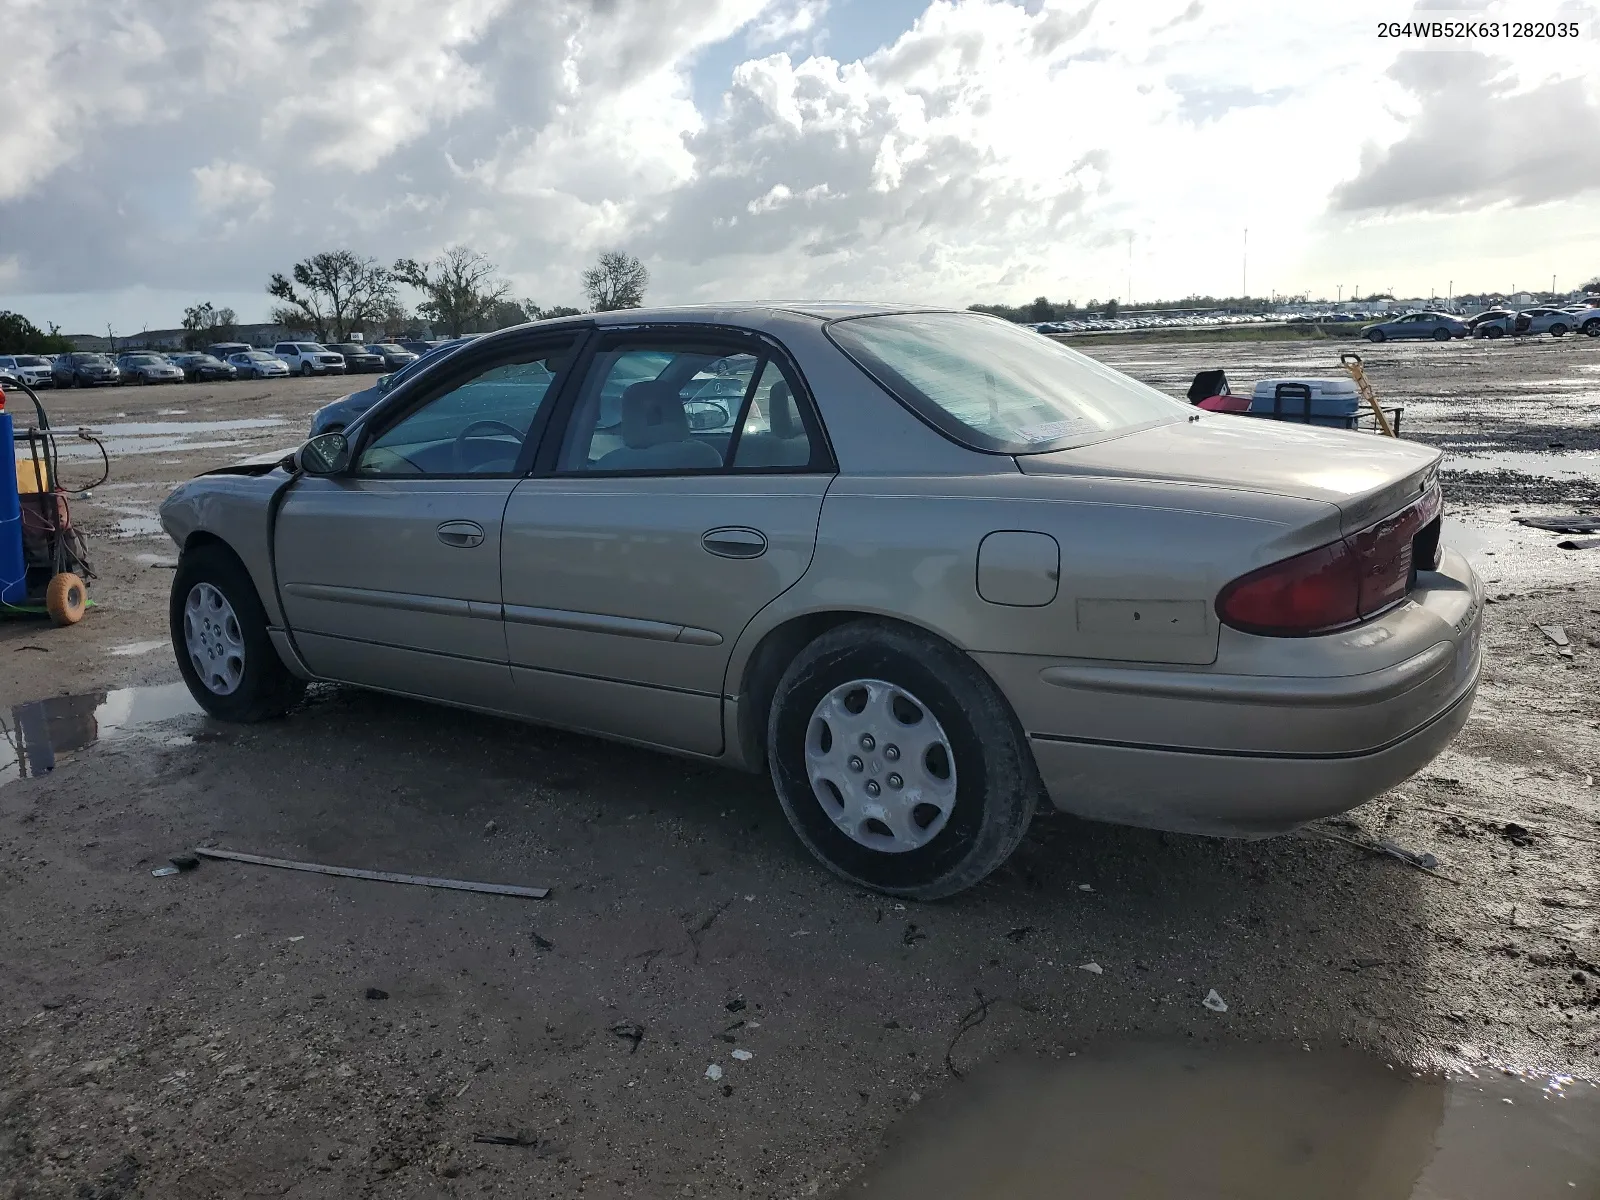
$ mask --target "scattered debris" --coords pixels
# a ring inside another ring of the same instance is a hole
[[[913,923],[908,923],[902,935],[902,944],[908,946],[915,945],[918,941],[926,939],[926,933]]]
[[[493,1134],[478,1134],[473,1137],[473,1143],[504,1146],[523,1147],[532,1147],[537,1145],[538,1138],[529,1131],[521,1130],[509,1135]]]
[[[1557,548],[1570,551],[1577,551],[1589,549],[1600,548],[1600,537],[1585,537],[1581,538],[1569,538],[1561,540],[1556,543]]]
[[[642,1024],[634,1022],[620,1022],[609,1027],[609,1032],[622,1039],[630,1041],[630,1055],[636,1053],[644,1036],[645,1030]]]
[[[530,937],[537,949],[546,951],[555,949],[555,943],[551,940],[542,936],[537,930],[530,930]]]
[[[731,1013],[736,1013],[742,1011],[746,1008],[746,1002],[742,996],[731,998],[726,1002],[724,1008]]]
[[[50,649],[48,647],[30,644],[25,644],[14,648],[13,653],[28,651],[34,651],[44,653],[49,653]]]
[[[343,877],[444,889],[537,899],[547,898],[550,889],[545,888],[456,880],[365,869],[334,866],[289,860],[205,847],[196,847],[193,854],[203,857]]]
[[[1434,870],[1438,864],[1437,858],[1431,852],[1418,852],[1405,849],[1386,838],[1374,844],[1378,850],[1409,864],[1427,870]]]
[[[179,874],[179,868],[169,865],[154,869],[151,873],[153,877],[167,877]]]
[[[1093,892],[1094,890],[1093,885],[1086,883],[1078,884],[1078,890],[1088,892]]]
[[[1565,628],[1558,625],[1539,625],[1538,627],[1545,636],[1558,647],[1566,647],[1570,644]]]
[[[1525,827],[1515,822],[1506,822],[1501,830],[1502,835],[1516,846],[1523,847],[1531,846],[1536,839],[1535,835]]]
[[[290,944],[297,943],[305,940],[305,935],[297,935],[295,936],[291,936],[287,939]]]
[[[701,941],[703,936],[715,923],[724,911],[734,902],[731,897],[719,904],[708,913],[700,922],[686,931],[692,947],[694,960],[697,964],[699,960]]]
[[[944,1061],[948,1072],[957,1079],[965,1078],[954,1063],[953,1054],[962,1037],[968,1032],[982,1024],[988,1017],[991,1003],[979,989],[974,989],[978,1004],[962,1016],[948,1045]]]
[[[1600,533],[1600,517],[1578,514],[1560,514],[1543,517],[1517,517],[1516,522],[1525,526],[1552,532],[1571,533]]]
[[[1341,834],[1325,828],[1312,828],[1299,832],[1301,836],[1337,841],[1377,854],[1395,858],[1447,882],[1459,885],[1461,880],[1437,871],[1438,859],[1431,853],[1409,851],[1386,839],[1378,842],[1374,842]]]
[[[491,819],[484,826],[483,833],[484,837],[493,836],[498,830],[497,822]]]
[[[1201,1003],[1208,1010],[1218,1013],[1228,1012],[1228,1005],[1215,989],[1211,989]]]
[[[751,1051],[744,1049],[735,1049],[730,1053],[734,1059],[742,1062],[751,1060],[754,1056]]]
[[[169,858],[169,863],[181,871],[187,871],[195,869],[199,866],[200,861],[198,857],[192,854],[178,854]]]
[[[1103,968],[1096,962],[1090,961],[1080,966],[1079,969],[1093,974],[1099,975],[1103,974]]]
[[[718,1081],[722,1078],[723,1072],[720,1064],[712,1063],[705,1069],[704,1078],[714,1082]]]
[[[1019,944],[1030,935],[1035,932],[1035,928],[1031,926],[1024,926],[1015,928],[1002,935],[1008,940],[1014,943]]]
[[[365,993],[365,997],[370,1001],[382,1001],[389,999],[389,993],[382,989],[375,987],[368,987]]]

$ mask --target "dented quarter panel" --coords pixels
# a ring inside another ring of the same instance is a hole
[[[282,626],[283,620],[272,571],[270,548],[270,526],[273,497],[290,483],[292,477],[279,467],[264,474],[212,473],[179,485],[162,504],[159,515],[164,530],[181,551],[196,533],[205,532],[227,544],[246,565],[272,626]]]

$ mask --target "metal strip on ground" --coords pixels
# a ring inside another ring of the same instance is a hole
[[[192,851],[196,856],[335,876],[461,891],[539,899],[547,898],[550,889],[544,888],[457,880],[357,868],[350,868],[283,859],[205,847],[197,847]]]

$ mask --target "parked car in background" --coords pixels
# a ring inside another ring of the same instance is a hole
[[[1574,320],[1573,315],[1559,308],[1541,307],[1522,311],[1518,314],[1517,325],[1517,332],[1532,335],[1537,335],[1547,333],[1558,338],[1580,327]]]
[[[486,334],[410,378],[343,432],[313,437],[289,459],[234,466],[179,486],[159,509],[179,556],[168,612],[180,669],[198,704],[217,719],[258,722],[285,713],[314,679],[405,694],[635,743],[769,776],[795,836],[828,868],[856,885],[927,901],[968,889],[1010,857],[1042,803],[1089,818],[1195,833],[1261,836],[1346,810],[1392,787],[1432,761],[1467,722],[1479,678],[1484,588],[1463,556],[1441,546],[1440,450],[1400,440],[1200,412],[1052,340],[987,315],[825,304],[628,310],[529,324]],[[735,403],[717,428],[694,429],[691,402]],[[626,378],[618,425],[605,428],[601,400],[614,379]]]
[[[250,344],[241,342],[219,342],[206,347],[205,352],[222,361],[227,361],[237,354],[249,352],[255,349]]]
[[[344,357],[315,342],[278,342],[273,350],[273,354],[287,364],[290,370],[303,376],[310,376],[315,374],[344,373],[346,369]]]
[[[136,383],[144,385],[164,383],[180,383],[185,381],[184,371],[160,353],[148,352],[130,352],[120,355],[116,361],[123,384]]]
[[[227,361],[236,371],[240,379],[259,379],[288,376],[290,372],[288,365],[281,359],[264,351],[251,350],[232,355]]]
[[[369,352],[383,356],[386,371],[396,371],[415,361],[420,356],[395,343],[372,343],[367,346]]]
[[[1600,306],[1579,309],[1572,314],[1574,327],[1591,337],[1600,337]]]
[[[234,380],[238,375],[237,368],[211,354],[198,352],[189,352],[173,355],[173,361],[183,372],[185,378],[188,382],[222,380]]]
[[[48,358],[38,355],[21,354],[17,355],[0,356],[0,371],[36,389],[54,386],[51,363]]]
[[[327,349],[342,356],[348,373],[382,373],[386,368],[384,357],[374,353],[362,343],[339,343],[328,345]]]
[[[397,344],[403,349],[419,356],[425,355],[428,351],[436,348],[444,343],[446,339],[425,340],[421,339],[399,339]]]
[[[1496,339],[1515,332],[1517,314],[1505,309],[1490,309],[1469,318],[1466,322],[1472,337],[1479,338]]]
[[[1448,341],[1453,338],[1467,337],[1471,332],[1466,323],[1456,317],[1442,313],[1415,313],[1370,326],[1361,333],[1366,339],[1375,343],[1390,340],[1413,339],[1431,339],[1439,341]]]
[[[94,352],[69,352],[57,356],[52,367],[52,374],[56,387],[85,387],[114,385],[120,383],[120,372],[114,362],[105,354]]]
[[[382,399],[392,389],[474,339],[473,335],[447,341],[420,357],[415,357],[397,372],[380,377],[372,386],[334,401],[314,413],[311,429],[311,435],[342,430]]]

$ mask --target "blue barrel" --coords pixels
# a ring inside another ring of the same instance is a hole
[[[3,408],[3,392],[0,392],[0,603],[18,605],[27,600],[20,497],[17,478],[14,433],[12,418]]]

